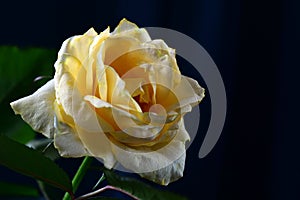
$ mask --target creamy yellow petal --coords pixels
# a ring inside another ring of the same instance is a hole
[[[131,22],[130,22],[125,18],[123,18],[115,29],[113,33],[118,33],[126,31],[133,29],[137,29],[138,27],[137,25]]]
[[[154,90],[153,96],[154,94],[155,103],[158,104],[162,105],[166,110],[168,110],[168,106],[171,104],[177,103],[178,101],[172,90],[176,85],[178,81],[178,80],[181,76],[178,72],[168,65],[167,65],[160,63],[154,63],[145,65],[147,68],[148,74],[148,78],[150,81]]]
[[[141,52],[139,52],[135,53],[136,49],[140,49],[140,43],[136,40],[132,38],[124,37],[117,37],[115,38],[109,38],[103,42],[103,46],[101,49],[102,52],[99,52],[100,55],[102,55],[102,58],[98,58],[98,60],[102,59],[103,63],[112,67],[116,70],[119,75],[120,76],[121,76],[129,70],[134,67],[139,65],[142,62],[146,62],[148,61],[145,53]]]
[[[114,161],[114,157],[111,151],[110,143],[103,132],[114,130],[108,124],[100,120],[99,119],[95,111],[84,99],[84,98],[75,85],[77,84],[73,78],[69,73],[62,73],[61,78],[57,80],[58,84],[56,88],[58,92],[58,97],[63,108],[66,114],[73,117],[74,122],[75,126],[75,130],[82,143],[84,146],[92,156],[103,159],[105,166],[109,168],[113,167]]]
[[[98,35],[96,31],[95,32],[94,28],[91,28],[83,35],[87,36],[94,37]]]
[[[118,74],[123,80],[128,82],[128,90],[134,90],[129,86],[133,86],[132,81],[135,78],[141,80],[135,91],[129,91],[133,97],[137,97],[141,107],[143,111],[148,111],[149,105],[157,103],[156,100],[157,97],[164,100],[169,96],[170,90],[174,85],[180,83],[181,75],[176,62],[174,50],[169,48],[163,41],[157,40],[145,43],[141,43],[126,37],[108,38],[103,44],[102,52],[104,63],[114,68]],[[176,100],[170,103],[176,103]],[[107,84],[101,83],[102,86]]]
[[[163,170],[163,168],[167,167],[173,164],[177,159],[181,160],[185,153],[185,141],[189,140],[189,136],[185,129],[184,125],[182,120],[179,124],[178,130],[169,130],[172,131],[176,131],[176,135],[170,143],[163,147],[155,151],[145,152],[140,150],[138,151],[134,149],[127,147],[120,148],[119,146],[113,144],[112,148],[117,160],[126,168],[135,172],[141,174],[146,177],[153,178],[152,181],[155,181],[161,184],[168,184],[169,181],[175,180],[181,176],[182,167],[173,167],[172,170]],[[155,174],[157,170],[161,170],[166,173],[165,175],[149,176],[149,173],[154,173]],[[144,174],[148,172],[148,176]]]
[[[146,113],[148,119],[146,123],[145,115],[142,119],[132,114],[103,101],[97,97],[91,96],[86,96],[85,98],[90,104],[94,106],[99,117],[100,117],[114,127],[114,131],[110,131],[106,133],[114,138],[114,141],[116,141],[130,145],[137,146],[153,145],[161,141],[159,138],[155,140],[155,137],[159,137],[160,134],[163,134],[162,131],[166,131],[168,126],[171,126],[173,122],[167,121],[166,113],[163,108],[159,109],[157,105],[153,106],[149,113]]]
[[[137,117],[129,112],[120,108],[116,107],[111,104],[100,99],[94,96],[91,96],[87,95],[86,97],[85,95],[85,100],[89,102],[95,108],[98,115],[100,117],[114,127],[114,131],[119,130],[126,129],[133,126],[136,126],[135,120],[136,122],[137,118]],[[108,132],[110,131],[105,131]]]
[[[54,131],[54,106],[53,104],[55,100],[54,82],[55,81],[51,80],[48,82],[34,93],[31,95],[20,99],[11,103],[10,104],[15,113],[16,114],[20,114],[24,121],[28,123],[34,130],[41,133],[49,138],[53,137]]]
[[[157,61],[162,65],[166,65],[172,68],[176,73],[180,74],[180,71],[177,64],[176,57],[175,49],[173,49],[167,46],[167,45],[163,40],[159,39],[156,39],[149,42],[145,43],[145,47],[146,46],[149,48],[155,49],[155,51],[149,51],[150,54],[151,52],[153,56],[156,57]],[[176,79],[172,80],[175,81],[179,81]]]
[[[74,57],[70,55],[64,54],[55,63],[56,71],[54,78],[55,81],[56,95],[58,98],[58,102],[60,102],[59,95],[62,91],[59,91],[58,88],[59,82],[66,73],[70,75],[77,82],[81,84],[77,84],[78,89],[83,95],[87,93],[86,86],[86,71],[79,60]]]
[[[177,104],[170,104],[170,105],[169,109],[173,110],[178,109],[180,113],[190,112],[191,107],[196,105],[203,99],[204,95],[204,89],[199,85],[197,81],[188,77],[182,76],[181,82],[177,86],[173,88],[173,92],[176,97],[179,101],[179,103]],[[186,108],[190,107],[190,109]]]
[[[99,132],[91,131],[90,131],[86,129],[82,129],[81,127],[77,127],[76,130],[78,133],[79,137],[84,145],[92,156],[102,160],[103,163],[106,168],[110,169],[115,165],[116,161],[115,157],[112,152],[110,146],[111,146],[109,141],[104,134],[99,128]]]
[[[102,100],[107,101],[108,101],[109,95],[108,91],[109,89],[108,78],[110,77],[106,75],[107,68],[113,61],[119,57],[130,50],[132,46],[137,45],[137,41],[130,39],[113,39],[113,40],[109,38],[109,39],[105,40],[101,45],[99,51],[97,55],[96,72],[96,77],[98,84],[98,86],[99,94]],[[120,66],[115,69],[115,70],[122,69],[126,71],[125,66]],[[116,76],[113,76],[113,77],[109,79],[112,79]],[[118,70],[117,73],[119,73]],[[120,76],[120,74],[117,75]]]
[[[62,72],[60,73],[57,71],[54,77],[55,81],[56,101],[57,99],[58,103],[62,105],[63,109],[67,115],[72,116],[73,112],[73,108],[72,108],[74,96],[73,98],[73,91],[75,87],[74,79],[71,74],[66,72],[64,73]],[[64,69],[60,69],[60,71],[62,70]]]
[[[81,75],[81,79],[82,86],[85,90],[86,93],[92,93],[95,89],[94,85],[95,77],[95,69],[94,64],[96,56],[95,54],[97,43],[101,43],[105,38],[107,34],[107,31],[105,31],[99,35],[95,32],[93,28],[89,29],[84,35],[75,36],[68,39],[64,42],[58,54],[58,58],[55,67],[57,71],[61,67],[66,67],[65,71],[67,71],[72,74],[75,79],[77,79],[77,76]]]
[[[79,91],[76,86],[77,83],[74,80],[72,76],[68,73],[64,73],[59,81],[58,80],[59,83],[57,87],[57,98],[59,98],[64,111],[68,115],[73,117],[74,123],[84,129],[88,129],[92,131],[99,131],[99,123],[94,110],[87,103],[84,99],[84,97]],[[109,131],[111,127],[106,127]]]
[[[86,62],[88,62],[88,54],[90,46],[92,43],[97,34],[93,29],[90,29],[86,34],[82,35],[74,36],[64,41],[60,50],[58,54],[58,59],[65,54],[70,55],[78,59],[82,64],[83,65],[85,65]]]
[[[151,39],[148,33],[144,28],[140,28],[135,24],[125,19],[123,19],[115,29],[112,33],[112,37],[116,36],[118,37],[122,36],[131,37],[140,41],[141,42],[146,42],[151,41]]]
[[[69,126],[74,129],[75,126],[73,118],[70,115],[66,114],[61,104],[60,105],[56,99],[54,103],[55,114],[56,118],[54,119],[56,119],[60,122],[65,122],[63,123]]]
[[[97,56],[96,71],[96,79],[97,83],[98,95],[103,101],[107,101],[107,82],[105,70],[106,66],[104,64],[104,58],[102,57],[106,56],[104,54],[104,46],[103,44],[100,48],[100,50]]]
[[[144,79],[145,78],[130,78],[132,77],[127,78],[124,77],[122,78],[125,83],[125,87],[126,89],[131,95],[133,97],[140,95],[143,95],[144,93],[142,86]]]
[[[98,85],[100,97],[102,100],[107,102],[113,105],[114,106],[119,107],[125,110],[130,111],[130,110],[134,111],[141,112],[141,109],[134,99],[132,98],[130,93],[125,89],[125,83],[119,76],[117,72],[113,68],[109,66],[105,66],[104,71],[99,69],[98,80]]]
[[[138,100],[139,104],[144,112],[148,112],[151,105],[158,104],[167,109],[171,106],[169,105],[178,104],[179,101],[176,96],[172,90],[178,83],[178,79],[181,80],[181,74],[180,74],[172,68],[170,66],[159,63],[152,63],[148,64],[143,64],[136,67],[132,69],[122,76],[122,78],[126,84],[126,88],[133,97],[139,96]],[[148,109],[145,109],[141,103],[145,103],[148,105]]]
[[[150,106],[156,103],[155,96],[155,89],[156,85],[152,79],[154,72],[153,68],[151,68],[151,65],[147,64],[143,64],[133,68],[122,76],[122,80],[124,80],[126,90],[130,93],[132,97],[135,97],[135,99],[139,104],[143,112],[148,112],[150,108]]]
[[[113,106],[109,103],[102,100],[94,96],[87,95],[86,97],[85,95],[85,100],[91,104],[94,107],[95,111],[100,119],[100,121],[103,121],[110,125],[113,129],[114,131],[119,130],[120,130],[120,128],[115,120],[112,109]],[[122,110],[122,114],[123,113],[128,115],[129,113]],[[107,130],[106,132],[108,132]],[[109,132],[111,132],[110,130]]]
[[[97,66],[99,65],[98,56],[99,50],[103,41],[109,37],[110,35],[109,31],[109,27],[104,31],[100,33],[100,34],[95,37],[94,37],[93,41],[90,46],[89,50],[90,51],[85,54],[88,54],[88,60],[85,64],[86,74],[86,93],[89,94],[95,94],[97,91],[97,87],[98,81],[97,83],[96,78],[98,71]],[[100,63],[102,63],[101,60]]]
[[[126,123],[123,129],[119,131],[115,131],[107,133],[111,141],[122,148],[124,144],[125,145],[136,150],[147,151],[152,151],[160,148],[168,143],[173,139],[176,134],[177,127],[176,129],[176,124],[179,120],[181,116],[167,116],[167,118],[164,116],[157,116],[156,115],[157,119],[153,119],[153,117],[149,117],[150,113],[143,113],[142,117],[137,120],[132,120],[136,123],[134,123],[126,128]],[[162,124],[164,120],[166,123]],[[124,123],[129,120],[127,119]]]

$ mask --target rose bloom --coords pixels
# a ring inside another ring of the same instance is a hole
[[[139,28],[124,18],[111,34],[108,28],[99,34],[92,28],[83,35],[71,37],[64,42],[59,52],[55,67],[55,77],[31,95],[11,103],[14,112],[20,115],[33,129],[49,138],[53,138],[55,146],[62,157],[74,157],[91,156],[103,161],[106,168],[111,169],[119,162],[123,167],[157,183],[165,185],[183,176],[185,160],[185,144],[190,138],[184,126],[183,116],[202,100],[204,96],[204,89],[200,87],[196,81],[181,74],[177,65],[175,55],[175,50],[170,48],[161,40],[152,40],[145,29]]]

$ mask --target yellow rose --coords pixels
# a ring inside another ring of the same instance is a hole
[[[23,118],[34,130],[54,139],[54,143],[61,156],[70,157],[92,156],[102,160],[105,166],[110,169],[118,162],[126,168],[152,181],[165,185],[182,177],[185,163],[185,142],[189,140],[189,136],[185,129],[183,119],[184,114],[191,111],[192,106],[197,105],[204,96],[204,91],[195,80],[181,75],[175,59],[175,50],[170,48],[161,40],[152,40],[145,29],[140,29],[134,24],[123,19],[111,34],[108,28],[98,35],[92,28],[83,35],[71,37],[64,42],[58,54],[58,58],[55,64],[55,77],[33,94],[11,103],[13,110]]]

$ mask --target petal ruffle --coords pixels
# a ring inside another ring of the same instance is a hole
[[[136,150],[125,146],[121,147],[116,145],[112,145],[112,149],[115,156],[118,161],[126,168],[131,170],[136,173],[138,173],[147,178],[149,178],[153,181],[166,185],[170,182],[175,180],[182,176],[183,167],[184,165],[182,164],[185,158],[185,141],[189,140],[189,136],[185,129],[184,124],[182,119],[178,124],[178,129],[171,129],[168,131],[176,131],[176,135],[173,140],[169,143],[162,147],[154,151],[144,151],[140,149]],[[175,167],[180,163],[181,167]],[[168,173],[166,174],[161,174],[159,173]],[[173,166],[171,165],[176,164]]]
[[[182,76],[181,78],[181,82],[172,89],[172,91],[176,97],[179,101],[179,105],[178,103],[173,104],[169,104],[168,110],[175,110],[180,113],[183,114],[187,112],[190,112],[193,106],[197,105],[204,97],[204,88],[201,87],[198,83],[198,82],[193,79],[188,77]]]
[[[165,126],[166,116],[159,116],[154,113],[148,113],[148,120],[147,124],[143,121],[140,121],[147,117],[139,116],[144,118],[138,118],[138,116],[105,102],[98,98],[93,96],[86,96],[85,99],[87,101],[93,106],[95,107],[96,111],[100,117],[114,127],[114,131],[107,132],[107,134],[112,136],[118,141],[123,143],[127,143],[133,145],[147,145],[144,143],[151,143],[153,138],[158,135]]]

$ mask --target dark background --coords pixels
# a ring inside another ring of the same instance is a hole
[[[188,151],[187,164],[184,177],[178,181],[169,185],[167,189],[189,197],[189,199],[217,200],[230,199],[270,199],[274,200],[293,199],[300,199],[300,171],[299,152],[300,134],[297,122],[299,122],[298,112],[299,88],[298,68],[299,68],[300,1],[251,1],[235,0],[163,1],[158,0],[148,1],[132,1],[128,2],[119,0],[99,1],[94,0],[82,1],[38,1],[34,2],[28,1],[5,1],[0,3],[0,45],[16,45],[26,47],[34,46],[52,48],[58,50],[65,39],[76,34],[82,34],[92,26],[99,32],[105,29],[108,25],[113,29],[124,16],[143,28],[149,26],[170,28],[181,32],[191,37],[200,43],[209,53],[217,65],[225,83],[228,101],[228,110],[226,122],[221,138],[211,153],[203,159],[198,159],[198,152],[205,133],[204,126]],[[205,113],[209,108],[209,100],[205,100],[200,107]]]

